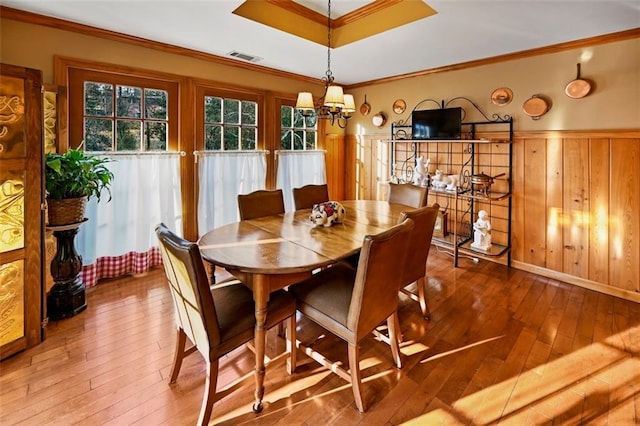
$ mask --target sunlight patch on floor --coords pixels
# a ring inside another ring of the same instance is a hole
[[[420,363],[425,363],[437,360],[444,357],[466,350],[467,350],[480,345],[489,343],[493,341],[501,339],[506,336],[498,336],[480,341],[449,351],[443,352],[433,356],[428,357],[420,361]]]
[[[412,356],[418,353],[428,351],[429,347],[424,345],[421,343],[413,341],[406,341],[402,343],[400,349],[401,353],[405,356]]]
[[[614,412],[618,408],[633,403],[633,396],[640,381],[640,360],[613,346],[604,342],[590,345],[548,362],[542,373],[533,368],[520,374],[457,400],[453,406],[453,418],[469,420],[476,424],[488,424],[500,420],[515,424],[522,424],[543,419],[562,419],[575,424],[585,420],[611,422],[611,418],[598,413]],[[632,424],[638,419],[622,418],[623,423],[615,424]],[[429,420],[430,413],[418,419],[422,421]],[[633,410],[619,409],[628,416]],[[508,359],[503,368],[508,367]],[[504,395],[496,399],[494,395]]]

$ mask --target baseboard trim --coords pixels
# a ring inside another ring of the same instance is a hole
[[[512,260],[511,265],[514,268],[533,273],[581,287],[624,299],[640,303],[640,293],[628,290],[613,287],[567,274],[551,270],[519,261]]]

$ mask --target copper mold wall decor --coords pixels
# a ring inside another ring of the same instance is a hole
[[[491,96],[491,100],[494,105],[501,106],[506,106],[512,101],[513,97],[513,93],[511,89],[506,87],[503,87],[496,89],[492,92]]]
[[[398,99],[394,102],[392,107],[395,114],[403,114],[406,108],[406,104],[404,100],[402,99]]]
[[[367,97],[365,93],[364,97],[364,101],[362,105],[361,105],[359,109],[360,113],[364,116],[366,116],[370,113],[371,109],[371,107],[369,103],[367,101]]]
[[[546,98],[538,94],[532,95],[532,97],[525,101],[522,108],[523,108],[524,113],[531,117],[533,120],[537,120],[549,111],[550,107],[550,102]]]
[[[592,83],[588,80],[580,77],[581,69],[581,65],[579,62],[577,65],[577,74],[576,78],[568,83],[565,88],[565,94],[569,97],[574,99],[578,99],[582,98],[586,96],[591,92],[592,88]]]

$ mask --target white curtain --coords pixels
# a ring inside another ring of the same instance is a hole
[[[121,256],[131,252],[142,253],[159,246],[154,228],[159,222],[163,222],[172,230],[182,236],[182,212],[179,159],[180,153],[171,153],[117,154],[103,156],[113,159],[107,166],[115,176],[111,187],[112,199],[107,204],[108,194],[104,191],[98,204],[94,197],[87,205],[86,215],[89,220],[80,227],[76,242],[77,251],[82,255],[84,265],[91,264],[101,257]]]
[[[295,210],[292,192],[293,188],[300,187],[309,184],[322,184],[326,183],[325,151],[321,150],[297,151],[294,150],[290,151],[281,150],[276,152],[278,166],[277,169],[277,182],[276,187],[283,190],[286,211],[291,211]]]
[[[200,236],[214,228],[240,220],[237,204],[237,194],[244,194],[265,188],[266,176],[266,156],[269,151],[223,151],[219,152],[203,151],[195,152],[198,163],[199,179],[198,186],[199,190],[198,205],[198,228]]]

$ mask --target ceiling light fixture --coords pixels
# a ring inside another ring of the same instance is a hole
[[[327,71],[322,79],[325,84],[325,90],[323,96],[319,99],[317,104],[314,104],[313,97],[310,92],[302,92],[298,93],[296,107],[304,117],[310,117],[314,111],[316,119],[330,119],[331,125],[337,123],[340,128],[346,128],[348,120],[355,111],[355,102],[353,96],[349,94],[344,94],[342,87],[334,83],[334,78],[331,69],[331,0],[328,0],[327,27],[328,31],[327,44]]]

